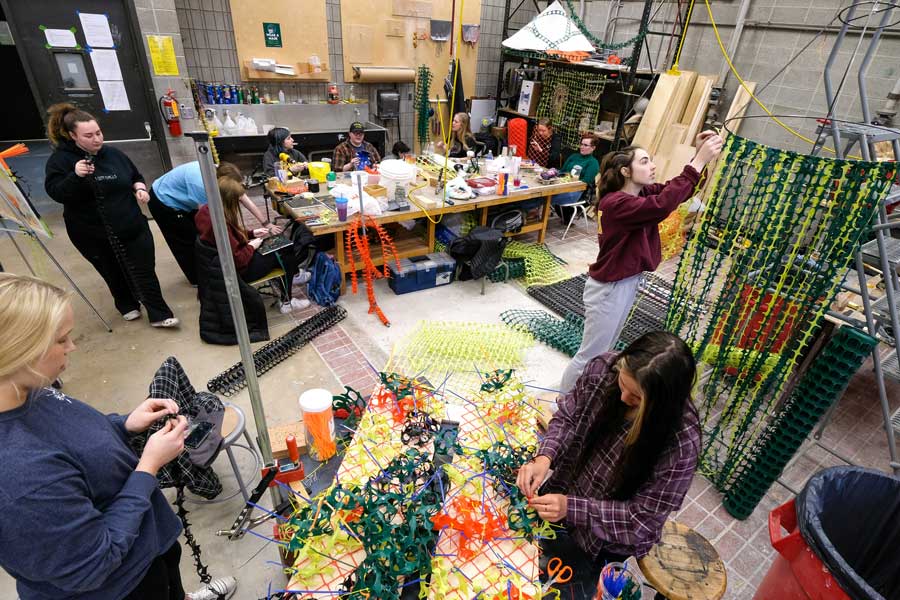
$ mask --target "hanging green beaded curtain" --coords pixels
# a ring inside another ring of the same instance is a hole
[[[549,65],[544,70],[541,96],[536,115],[540,118],[545,117],[550,119],[556,131],[560,133],[562,142],[568,147],[577,148],[580,142],[581,132],[592,130],[598,121],[600,106],[600,99],[606,83],[606,77],[596,72],[565,68]]]
[[[706,205],[686,246],[677,269],[665,328],[687,340],[706,371],[695,397],[706,432],[700,467],[720,490],[728,490],[736,466],[747,451],[819,325],[846,272],[854,252],[889,189],[896,165],[814,157],[772,148],[735,135],[729,135],[715,171]],[[680,309],[690,300],[708,304],[711,308],[701,319]]]

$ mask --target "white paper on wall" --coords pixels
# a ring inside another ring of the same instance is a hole
[[[130,106],[123,81],[98,81],[99,88],[104,102],[104,106],[107,111],[125,111],[130,110]]]
[[[82,27],[87,45],[92,47],[101,48],[112,48],[114,45],[108,19],[105,14],[85,13],[78,14]]]

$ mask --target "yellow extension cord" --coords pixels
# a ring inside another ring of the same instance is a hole
[[[744,80],[734,66],[732,61],[725,48],[715,21],[713,15],[709,0],[704,0],[707,10],[712,28],[721,52],[723,55],[731,71],[747,93],[754,101],[774,122],[793,135],[811,144],[815,145],[816,141],[803,135],[782,121],[768,109],[749,88]],[[823,149],[833,154],[836,154],[835,150],[831,148],[823,146]],[[848,155],[847,158],[851,158],[860,161],[862,157],[854,155]],[[673,68],[677,67],[677,61],[680,54],[680,47],[679,51]]]

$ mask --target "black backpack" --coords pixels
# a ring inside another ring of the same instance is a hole
[[[492,228],[480,226],[472,229],[466,236],[453,240],[449,246],[448,252],[457,262],[459,270],[458,279],[462,281],[481,278],[491,273],[501,261],[503,252],[508,242],[508,238],[504,237],[502,232]]]

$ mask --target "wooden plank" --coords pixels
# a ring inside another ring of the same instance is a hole
[[[752,99],[750,95],[744,86],[740,86],[737,91],[724,121],[729,131],[733,133],[738,133],[744,119],[740,119],[745,113]],[[745,82],[746,85],[750,92],[754,92],[757,84],[754,82]]]
[[[665,115],[670,96],[676,91],[679,76],[664,73],[660,76],[631,144],[649,149],[656,135],[657,130]]]
[[[681,123],[686,124],[687,127],[684,139],[684,143],[692,144],[700,130],[705,120],[709,104],[709,98],[717,77],[710,75],[699,75],[695,86],[684,112]]]
[[[426,65],[432,74],[431,87],[428,97],[443,96],[443,81],[449,65],[451,44],[434,42],[429,39],[419,39],[414,42],[412,32],[427,29],[426,19],[451,20],[451,11],[454,5],[450,2],[427,0],[340,0],[341,27],[344,42],[343,49],[344,78],[346,83],[354,83],[352,66],[361,64],[385,67],[404,67],[416,69],[421,65]],[[462,44],[457,51],[461,66],[461,84],[467,95],[471,95],[476,88],[476,73],[479,45]],[[467,0],[460,16],[460,2],[456,3],[455,23],[478,23],[481,19],[481,0]],[[358,26],[370,27],[373,33],[371,44],[366,48],[349,44],[353,32]],[[353,61],[360,53],[367,62]],[[292,10],[300,13],[295,6]]]
[[[326,68],[329,57],[328,26],[325,0],[307,0],[303,3],[302,10],[298,10],[297,3],[292,0],[271,0],[261,3],[256,0],[230,0],[230,5],[237,53],[242,76],[246,80],[276,79],[281,80],[329,80],[329,73]],[[248,65],[253,58],[270,58],[279,63],[294,66],[298,76],[282,76],[271,72],[249,71]],[[266,47],[263,22],[279,23],[282,39],[282,47]],[[317,55],[324,71],[312,75],[308,73],[308,62],[310,55]]]
[[[695,148],[688,144],[678,144],[673,147],[666,169],[663,173],[661,179],[657,178],[657,182],[664,182],[680,174],[684,167],[694,156],[696,152]]]
[[[288,457],[288,453],[285,440],[288,435],[294,435],[297,441],[298,449],[301,455],[307,453],[307,447],[305,435],[304,421],[300,420],[294,422],[280,425],[270,426],[268,430],[273,457],[276,459]]]
[[[682,117],[686,105],[690,97],[696,78],[696,72],[682,71],[678,78],[675,91],[668,101],[664,118],[661,122],[653,142],[649,150],[651,154],[655,154],[659,149],[660,145],[667,130],[673,123],[679,123]]]
[[[685,133],[688,126],[678,123],[668,126],[663,134],[658,150],[654,155],[654,160],[659,168],[659,161],[663,159],[667,160],[671,157],[676,145],[686,143]]]

